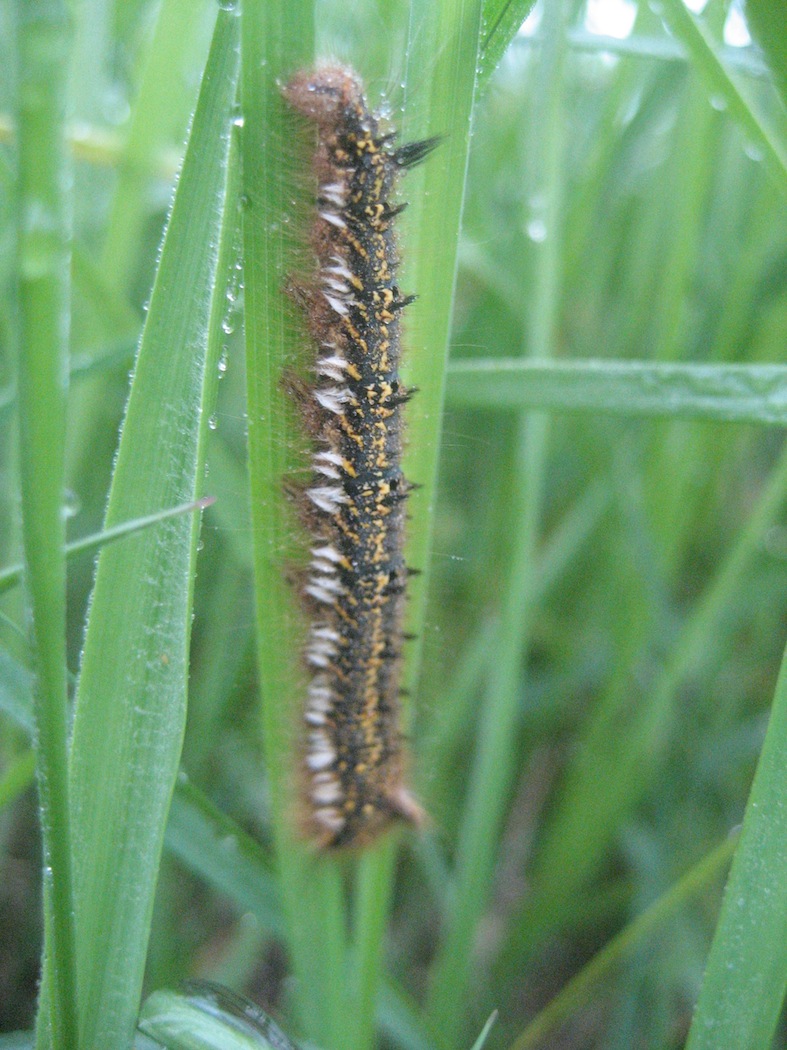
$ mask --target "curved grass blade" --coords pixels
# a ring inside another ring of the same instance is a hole
[[[168,1050],[299,1050],[296,1046],[282,1031],[268,1015],[248,999],[226,988],[207,981],[188,982],[182,994],[163,990],[152,994],[145,1003],[140,1020],[140,1030],[153,1038]]]
[[[730,873],[697,1008],[686,1046],[688,1050],[711,1050],[723,1046],[754,1050],[770,1046],[787,989],[787,805],[787,655],[783,660],[766,736],[747,806],[740,838]]]
[[[130,1046],[138,1008],[153,899],[166,818],[179,761],[184,723],[193,566],[196,550],[197,520],[181,516],[101,551],[76,702],[71,769],[82,1047]],[[106,527],[196,498],[203,478],[207,416],[204,393],[213,380],[220,347],[224,297],[218,245],[227,231],[224,220],[232,112],[238,63],[235,14],[220,10],[154,286],[123,429],[107,513]]]
[[[444,1034],[449,1045],[457,1043],[465,1020],[461,1006],[466,1000],[472,972],[472,944],[491,889],[498,838],[516,761],[513,727],[517,717],[517,682],[532,617],[535,559],[543,493],[548,433],[545,416],[535,415],[518,420],[515,468],[507,525],[518,535],[519,544],[511,560],[500,599],[501,619],[495,657],[485,692],[465,799],[455,863],[455,893],[451,900],[443,939],[433,965],[428,1009],[434,1031]],[[562,277],[558,220],[563,194],[564,163],[563,68],[568,4],[555,1],[545,11],[545,40],[538,77],[539,117],[543,132],[533,150],[539,188],[544,187],[546,227],[550,232],[536,261],[535,307],[527,321],[529,341],[535,352],[549,354],[556,342],[558,300]]]

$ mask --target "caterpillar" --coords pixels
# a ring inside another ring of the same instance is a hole
[[[405,501],[412,487],[402,474],[402,408],[412,395],[399,378],[401,312],[414,297],[402,296],[396,282],[398,263],[395,221],[405,206],[394,199],[399,175],[431,152],[435,139],[399,145],[368,107],[360,80],[351,70],[335,64],[299,72],[282,88],[286,101],[316,131],[312,170],[317,182],[316,209],[309,236],[316,269],[305,281],[291,281],[292,295],[301,304],[316,351],[314,384],[292,385],[303,424],[312,442],[311,480],[298,495],[300,515],[311,538],[310,563],[299,590],[309,626],[304,658],[310,677],[304,713],[306,726],[302,776],[306,832],[323,849],[365,846],[397,819],[420,824],[424,813],[405,783],[406,766],[400,723],[400,685],[406,579],[409,573],[404,561]]]

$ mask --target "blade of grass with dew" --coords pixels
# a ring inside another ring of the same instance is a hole
[[[430,69],[430,91],[405,110],[402,135],[405,140],[442,135],[439,146],[424,165],[409,175],[407,188],[410,204],[405,215],[404,285],[419,291],[407,319],[406,351],[411,343],[418,345],[418,353],[405,354],[404,365],[408,384],[418,388],[417,408],[408,415],[405,473],[422,487],[409,503],[408,563],[422,571],[411,583],[408,605],[408,630],[420,637],[408,653],[407,686],[414,686],[418,677],[432,537],[432,526],[445,386],[445,372],[455,284],[459,230],[464,197],[480,30],[480,5],[444,0],[439,5],[422,0],[411,16],[413,31],[408,58],[408,83],[422,83],[423,69]]]
[[[292,818],[297,805],[297,766],[296,726],[305,689],[301,667],[302,620],[285,573],[296,553],[294,523],[284,494],[283,479],[297,471],[299,438],[293,411],[280,380],[286,363],[299,359],[299,334],[283,292],[286,276],[296,268],[292,196],[294,179],[293,123],[278,86],[297,69],[313,62],[313,0],[245,0],[242,21],[243,76],[242,80],[243,224],[249,463],[257,622],[257,648],[264,732],[263,741],[288,947],[296,980],[295,998],[301,1024],[308,1037],[326,1050],[341,1050],[344,1024],[345,918],[340,868],[334,863],[317,863],[298,835]]]
[[[481,41],[479,77],[479,88],[483,89],[497,67],[504,53],[535,6],[535,0],[486,0],[483,10],[484,27]]]
[[[501,624],[495,658],[481,714],[477,746],[470,774],[457,852],[455,893],[442,942],[434,963],[428,1006],[433,1029],[445,1037],[446,1046],[456,1045],[465,1017],[460,1005],[466,1001],[475,935],[489,892],[495,866],[496,845],[515,764],[513,726],[516,716],[518,696],[517,685],[532,612],[536,549],[542,500],[547,439],[547,421],[543,414],[520,419],[517,440],[518,455],[511,502],[510,535],[517,537],[502,599]],[[544,39],[538,75],[538,139],[534,146],[537,192],[544,195],[547,236],[539,246],[536,268],[535,304],[529,324],[529,344],[533,353],[551,355],[555,342],[560,281],[560,218],[563,195],[563,75],[567,3],[555,2],[544,12]]]
[[[712,96],[720,98],[726,105],[732,118],[739,124],[749,144],[760,151],[771,173],[783,192],[787,192],[787,148],[778,128],[772,128],[764,118],[755,111],[738,84],[719,59],[705,29],[681,0],[660,0],[660,13],[671,31],[686,47],[694,68],[705,84]]]
[[[101,551],[76,701],[71,773],[75,857],[81,1038],[84,1049],[130,1046],[138,1007],[159,858],[182,743],[191,612],[191,580],[196,550],[198,520],[182,516]],[[217,275],[220,242],[227,229],[223,222],[232,112],[238,63],[235,14],[220,10],[185,159],[165,237],[123,427],[107,513],[107,526],[194,498],[202,483],[207,420],[204,393],[217,371],[224,303],[223,275]]]
[[[686,1046],[687,1050],[713,1050],[722,1046],[745,1050],[760,1050],[771,1044],[787,989],[787,778],[787,655],[783,660],[764,743],[751,791],[698,1003]]]
[[[745,422],[779,426],[787,426],[787,367],[779,365],[728,365],[597,360],[549,362],[511,359],[478,360],[454,362],[448,372],[448,396],[452,404],[464,407],[531,408],[574,411],[578,410],[647,417]]]
[[[720,876],[733,856],[738,836],[731,836],[693,867],[671,888],[634,919],[583,967],[532,1021],[511,1046],[511,1050],[527,1050],[544,1045],[547,1038],[555,1035],[558,1028],[586,1003],[605,978],[649,937],[665,925],[690,899],[711,886]]]
[[[36,669],[34,696],[38,785],[43,851],[44,912],[44,943],[41,1026],[37,1036],[40,1045],[60,1050],[77,1047],[77,1001],[71,831],[69,813],[66,642],[64,483],[68,337],[70,319],[68,173],[64,134],[67,66],[70,44],[70,24],[66,5],[58,0],[17,4],[17,39],[20,73],[18,111],[19,147],[18,270],[20,306],[19,403],[23,534]]]

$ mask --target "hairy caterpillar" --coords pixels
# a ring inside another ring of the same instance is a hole
[[[312,165],[317,184],[316,211],[309,238],[317,266],[309,281],[293,284],[293,293],[304,309],[309,331],[317,347],[314,386],[294,389],[299,411],[313,443],[312,479],[299,496],[301,515],[312,538],[310,567],[301,591],[310,626],[305,657],[311,677],[304,715],[307,726],[304,775],[308,832],[322,848],[364,846],[396,819],[419,823],[423,812],[406,787],[399,705],[405,588],[408,571],[404,561],[405,500],[411,487],[402,474],[402,407],[412,394],[399,381],[400,312],[412,300],[401,295],[396,282],[398,259],[394,221],[405,205],[394,202],[398,175],[431,152],[435,139],[397,147],[394,134],[381,132],[378,118],[369,111],[359,79],[349,70],[334,64],[298,73],[282,90],[291,107],[315,126],[317,140]]]

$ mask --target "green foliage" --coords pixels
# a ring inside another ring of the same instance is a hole
[[[18,887],[0,898],[0,1030],[33,1029],[39,1047],[312,1046],[334,1050],[565,1046],[776,1047],[787,976],[784,823],[787,674],[779,676],[787,609],[786,454],[787,154],[780,0],[749,0],[750,19],[764,51],[723,45],[724,0],[693,16],[679,0],[640,6],[630,38],[600,43],[577,4],[547,2],[533,33],[512,39],[532,3],[423,0],[316,5],[306,0],[211,3],[83,0],[67,33],[57,0],[18,1],[15,20],[0,12],[0,88],[0,260],[0,345],[21,348],[0,358],[0,538],[0,886]],[[317,859],[295,832],[302,626],[289,575],[304,552],[282,481],[302,469],[303,436],[279,377],[304,350],[284,285],[304,259],[305,147],[280,98],[279,81],[317,55],[353,63],[406,140],[441,134],[441,147],[403,183],[402,289],[420,296],[407,315],[407,382],[420,389],[408,408],[407,475],[423,487],[410,500],[409,562],[422,569],[409,594],[408,715],[415,786],[431,818],[423,833],[397,832],[363,856]],[[191,976],[219,981],[260,1001],[286,1035],[240,1000],[174,989]],[[41,880],[30,794],[35,759],[48,878]],[[46,944],[38,1018],[34,980]],[[32,1036],[5,1036],[0,1046],[32,1046]],[[216,497],[198,530],[201,495]]]

